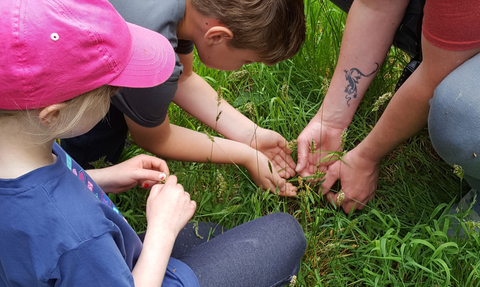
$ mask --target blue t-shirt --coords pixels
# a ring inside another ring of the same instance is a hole
[[[55,143],[52,152],[58,156],[54,164],[40,168],[15,179],[0,179],[0,286],[135,286],[131,272],[141,252],[142,244],[137,235],[108,197],[76,162],[72,159]],[[171,257],[162,286],[199,286],[196,276],[186,264]]]

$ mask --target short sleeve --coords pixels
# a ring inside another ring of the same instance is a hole
[[[112,98],[112,103],[123,113],[136,123],[144,127],[156,127],[163,123],[168,113],[168,108],[174,97],[177,89],[177,81],[168,81],[156,87],[148,88],[123,88],[121,92]]]
[[[427,41],[439,48],[452,51],[461,51],[476,48],[480,46],[480,22],[477,17],[480,13],[480,6],[477,1],[465,0],[437,0],[435,1],[427,1],[424,9],[423,28],[422,32]]]
[[[193,53],[194,45],[192,41],[191,41],[179,39],[178,41],[178,45],[175,50],[177,54],[190,54],[192,51]]]
[[[57,287],[78,286],[114,286],[119,287],[130,286],[134,287],[134,282],[132,274],[110,234],[103,235],[83,242],[74,249],[66,252],[60,258],[56,268],[52,274],[50,281]]]

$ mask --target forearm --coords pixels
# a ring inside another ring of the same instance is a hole
[[[148,151],[161,157],[175,160],[193,162],[208,162],[225,164],[229,164],[233,163],[244,166],[248,160],[255,156],[255,150],[244,144],[226,139],[215,137],[209,137],[208,135],[196,131],[170,124],[170,129],[168,134],[164,134],[155,141],[150,137],[143,134],[138,135],[131,133],[136,143],[136,144]]]
[[[189,76],[183,77],[179,83],[177,91],[175,95],[174,102],[183,109],[213,129],[227,138],[247,144],[252,139],[256,126],[253,122],[242,114],[223,99],[218,99],[218,93],[208,83],[199,76],[192,72]]]
[[[337,65],[324,101],[316,116],[330,126],[334,128],[344,128],[348,127],[363,96],[383,61],[392,43],[394,35],[402,18],[409,0],[388,0],[362,1],[358,0],[353,3],[348,15]]]
[[[382,116],[371,132],[357,147],[360,156],[374,162],[378,162],[399,145],[425,127],[427,123],[429,108],[429,101],[433,95],[433,87],[429,87],[417,77],[411,77],[402,87],[392,99]]]
[[[357,147],[361,156],[366,159],[378,162],[397,146],[416,133],[426,125],[430,106],[429,101],[433,96],[434,90],[446,76],[468,59],[480,52],[480,48],[463,51],[449,51],[440,49],[432,45],[422,37],[422,41],[423,61],[417,69],[400,88],[392,99],[376,126],[363,142]]]
[[[93,180],[104,192],[109,193],[110,191],[109,189],[112,185],[112,177],[111,175],[110,168],[106,168],[92,169],[86,170],[87,173]]]
[[[162,284],[174,243],[176,237],[172,234],[169,234],[160,230],[148,230],[145,237],[141,254],[132,272],[134,278],[135,286],[156,286],[160,287]]]
[[[90,170],[85,170],[87,173],[100,188],[102,188],[103,183],[103,179],[104,181],[106,175],[104,169],[88,169]]]

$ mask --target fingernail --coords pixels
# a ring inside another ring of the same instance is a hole
[[[159,180],[162,181],[166,179],[166,174],[164,173],[160,173],[159,176]]]
[[[148,188],[149,186],[149,184],[147,183],[143,183],[142,187],[144,188]]]

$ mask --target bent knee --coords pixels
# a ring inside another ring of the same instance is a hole
[[[277,226],[277,231],[283,234],[279,234],[278,238],[282,238],[280,240],[284,242],[289,242],[286,244],[291,244],[297,247],[297,249],[302,251],[302,255],[306,248],[307,243],[304,232],[301,226],[297,220],[291,215],[286,213],[279,212],[277,213],[270,214],[266,216],[270,218],[270,223]]]
[[[455,164],[460,165],[465,169],[470,169],[474,167],[480,159],[476,160],[476,155],[480,155],[480,102],[477,96],[475,84],[473,81],[465,79],[465,71],[459,70],[455,70],[442,81],[439,86],[435,89],[433,98],[430,101],[430,110],[428,120],[428,124],[429,134],[433,145],[438,154],[447,162],[451,165]]]

